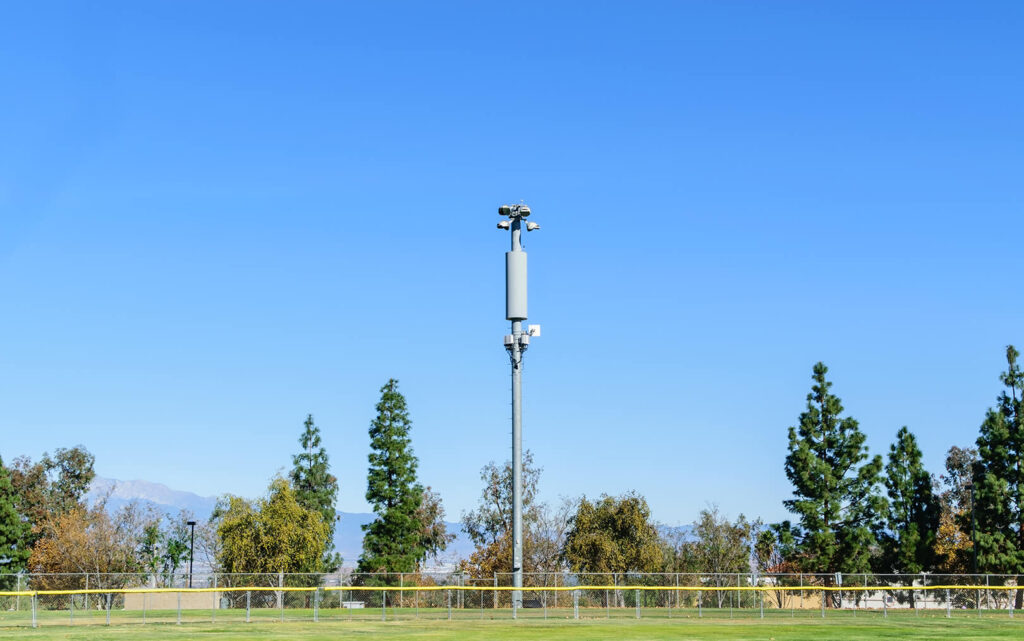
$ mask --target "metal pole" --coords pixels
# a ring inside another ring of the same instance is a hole
[[[251,623],[251,591],[246,590],[246,623]]]
[[[192,589],[192,581],[194,558],[194,532],[196,521],[188,521],[187,524],[191,529],[191,535],[189,569],[189,574],[188,587]]]
[[[574,619],[577,620],[579,619],[579,609],[578,605],[579,597],[579,591],[574,589],[573,594],[573,601]]]
[[[452,616],[451,597],[451,590],[447,590],[447,604],[448,616],[448,620],[451,620]]]
[[[314,622],[319,622],[319,612],[320,590],[319,586],[314,593],[313,614],[313,618]]]
[[[946,618],[951,618],[951,606],[950,595],[950,591],[947,587],[946,592],[947,607],[946,610]]]
[[[522,249],[521,236],[523,219],[531,214],[529,207],[522,205],[507,205],[499,208],[499,214],[510,219],[499,224],[499,228],[511,230],[511,249],[506,254],[506,319],[511,321],[511,334],[505,337],[504,344],[510,356],[512,371],[512,443],[513,495],[513,587],[512,595],[513,612],[521,606],[523,581],[522,462],[522,370],[523,354],[529,344],[529,335],[522,332],[522,321],[527,320],[527,287],[526,254]],[[534,223],[527,223],[527,231],[539,227]]]
[[[146,623],[147,609],[147,600],[148,594],[144,593],[140,596],[142,596],[142,603],[143,625],[147,624]],[[73,596],[72,598],[72,604],[73,602]]]
[[[70,625],[74,625],[74,595],[70,595]]]
[[[36,628],[38,626],[37,619],[37,595],[33,592],[31,599],[31,610],[32,618],[31,622],[32,628]]]
[[[110,621],[111,599],[111,594],[107,592],[106,607],[106,625],[110,625]]]
[[[382,616],[381,620],[386,622],[386,589],[382,593]]]
[[[493,596],[493,608],[496,610],[498,607],[498,592],[496,588],[498,587],[498,580],[495,571],[493,574],[493,583],[494,587]]]
[[[176,592],[177,598],[177,615],[176,624],[179,625],[181,624],[181,591]]]
[[[213,585],[214,589],[213,596],[213,603],[211,611],[211,622],[215,624],[216,616],[216,611],[218,604],[218,595],[216,590],[217,586],[217,578],[216,573],[213,578]]]

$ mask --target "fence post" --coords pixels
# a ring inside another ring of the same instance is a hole
[[[702,591],[698,590],[697,594],[698,610],[698,618],[702,618]]]
[[[386,622],[386,590],[382,590],[382,616],[381,620]]]
[[[284,608],[284,604],[283,591],[279,590],[277,593],[278,605],[281,610],[281,619],[283,622],[284,616],[283,612]],[[278,587],[283,587],[284,578],[283,571],[279,571],[278,582]]]
[[[18,574],[16,578],[16,591],[20,593],[22,590],[22,575]],[[16,604],[15,611],[20,611],[20,602],[21,596],[20,594],[15,598]]]
[[[574,589],[573,594],[573,601],[574,619],[577,620],[579,619],[579,607],[578,609],[579,591]]]
[[[825,606],[826,592],[823,588],[822,592],[821,609],[821,618],[825,619]]]
[[[246,594],[246,623],[251,623],[251,591],[247,589]]]
[[[179,625],[181,624],[181,592],[180,590],[176,592],[177,600],[177,611],[176,624]]]
[[[70,604],[69,608],[70,614],[70,625],[74,625],[74,597],[73,593],[70,597]]]
[[[450,588],[447,592],[447,600],[448,620],[450,621],[452,618],[451,596],[451,592]]]
[[[313,601],[313,621],[318,623],[319,617],[320,587],[317,587],[314,592]]]
[[[610,620],[610,606],[609,593],[608,589],[605,589],[606,611],[606,618]]]
[[[763,619],[764,617],[764,600],[763,595],[764,597],[763,591],[759,590],[760,602],[760,618]]]
[[[804,604],[803,578],[802,573],[801,572],[799,576],[800,596],[801,607],[803,610]],[[791,618],[795,618],[795,600],[791,600]]]
[[[88,571],[85,575],[85,587],[86,591],[84,599],[84,608],[87,612],[89,609],[89,595],[88,591],[89,587],[89,575]]]
[[[400,590],[399,593],[400,599],[399,608],[402,608],[404,605],[404,593],[403,595],[404,590]],[[404,573],[400,573],[400,588],[404,588]]]
[[[216,590],[217,586],[217,576],[215,573],[213,579],[213,584],[214,590],[212,594],[213,598],[213,605],[211,611],[211,622],[215,624],[216,616],[216,611],[218,604],[218,595]]]
[[[110,620],[111,600],[112,594],[107,592],[106,599],[106,625],[110,625]]]
[[[496,588],[498,587],[498,582],[496,572],[493,572],[493,583],[494,587],[493,596],[493,609],[497,610],[498,606],[498,592]]]
[[[883,604],[883,618],[887,618],[887,604],[888,594],[887,592],[883,592],[882,602]]]
[[[951,618],[951,606],[950,595],[950,591],[947,587],[946,592],[946,599],[947,603],[946,614],[946,618]]]
[[[141,594],[142,600],[142,609],[143,617],[142,622],[144,626],[146,624],[147,608],[147,596],[146,592]],[[73,603],[73,595],[72,597],[72,605]]]
[[[639,589],[635,589],[635,596],[636,616],[637,620],[641,618],[640,592]]]
[[[37,621],[37,596],[34,592],[31,597],[31,610],[32,618],[31,622],[32,628],[36,628],[38,624]]]

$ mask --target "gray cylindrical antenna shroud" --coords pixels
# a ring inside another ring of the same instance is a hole
[[[508,251],[506,255],[506,320],[527,320],[527,253],[522,251]]]

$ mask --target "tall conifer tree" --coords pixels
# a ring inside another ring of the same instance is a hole
[[[1011,344],[1006,351],[1008,369],[1000,378],[1006,388],[1000,395],[996,409],[989,409],[981,427],[978,441],[978,459],[974,465],[976,540],[978,564],[981,572],[1024,574],[1024,376],[1017,362],[1019,352]],[[1024,591],[1017,590],[1016,608],[1024,607]]]
[[[11,589],[2,575],[15,573],[21,571],[25,566],[30,554],[29,546],[30,526],[17,509],[17,497],[11,482],[10,475],[0,458],[0,589]]]
[[[324,559],[324,570],[333,571],[341,564],[342,559],[334,553],[333,537],[337,520],[336,503],[338,488],[337,478],[330,473],[329,458],[322,445],[319,427],[315,425],[312,415],[308,414],[303,426],[303,432],[299,439],[303,451],[293,456],[293,468],[289,475],[299,504],[306,508],[320,513],[324,523],[328,528],[327,550]]]
[[[798,564],[803,571],[831,573],[868,571],[875,539],[873,533],[886,502],[878,491],[882,461],[880,456],[869,457],[864,435],[859,429],[857,421],[850,417],[842,418],[843,408],[838,397],[830,393],[832,383],[826,380],[827,367],[819,362],[813,368],[814,385],[807,397],[807,409],[799,416],[799,427],[789,427],[789,451],[785,463],[786,474],[794,486],[794,499],[784,501],[784,505],[798,516],[795,550]]]
[[[418,461],[413,453],[410,435],[411,425],[404,397],[398,390],[398,382],[391,378],[381,389],[381,401],[376,405],[377,414],[369,429],[371,444],[366,499],[372,505],[377,516],[373,522],[364,526],[363,552],[358,564],[359,572],[412,572],[426,555],[422,535],[422,526],[417,514],[423,498],[423,487],[418,484],[416,476]]]
[[[912,433],[904,426],[898,432],[896,441],[891,447],[885,469],[884,482],[889,499],[886,521],[886,530],[881,534],[882,551],[880,567],[881,572],[894,572],[914,574],[933,570],[936,563],[935,545],[941,511],[938,497],[933,492],[931,477],[922,465],[922,454]]]

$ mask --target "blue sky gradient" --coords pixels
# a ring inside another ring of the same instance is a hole
[[[410,404],[422,481],[441,492],[452,520],[477,501],[480,466],[509,457],[509,365],[503,349],[503,256],[509,237],[495,229],[497,205],[525,200],[544,229],[529,236],[531,315],[545,330],[526,356],[524,439],[543,467],[542,498],[639,490],[659,521],[689,523],[706,504],[771,520],[784,517],[786,429],[803,409],[813,362],[825,360],[846,407],[860,422],[873,453],[884,453],[902,424],[918,435],[929,468],[937,472],[950,445],[969,445],[999,391],[1005,344],[1024,344],[1019,276],[1024,194],[1024,6],[1019,3],[716,2],[653,3],[449,3],[211,2],[37,3],[8,7],[0,26],[0,434],[3,459],[81,443],[94,452],[102,476],[147,479],[196,493],[259,494],[276,471],[288,468],[306,412],[314,413],[341,484],[340,509],[364,512],[367,429],[381,384],[396,376]]]

